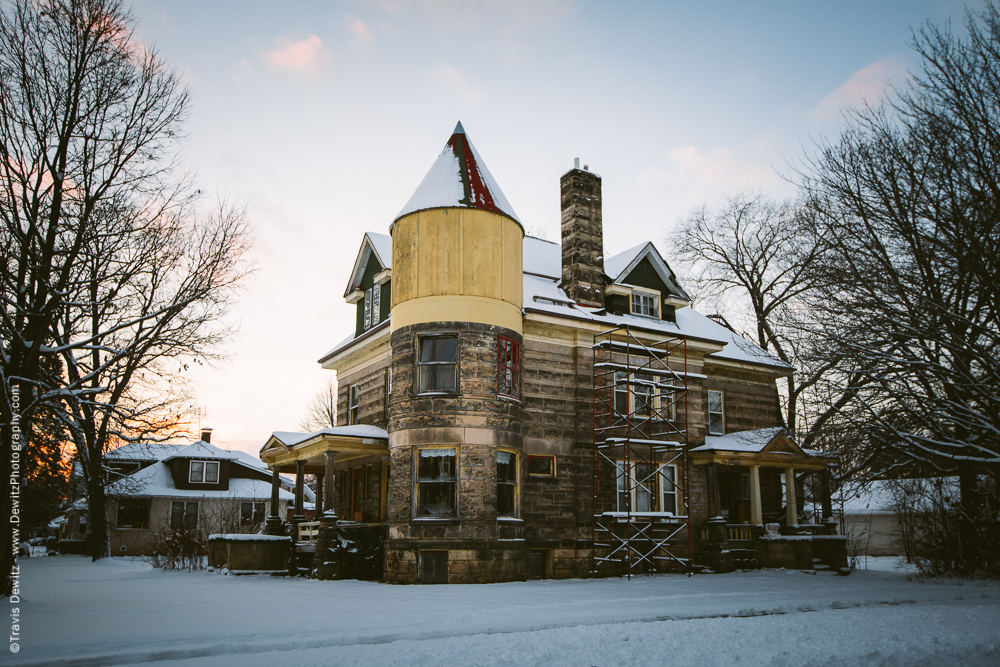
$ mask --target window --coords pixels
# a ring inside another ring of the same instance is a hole
[[[527,477],[555,477],[556,472],[555,463],[555,456],[549,456],[527,455]]]
[[[217,484],[219,481],[219,461],[191,461],[189,468],[189,483],[196,483]]]
[[[373,286],[371,291],[372,295],[371,318],[371,325],[374,326],[378,324],[380,320],[380,285],[377,284]]]
[[[633,290],[631,297],[631,304],[632,314],[645,316],[659,318],[659,295],[655,293],[638,292]]]
[[[652,409],[655,395],[654,388],[656,384],[650,376],[637,373],[631,375],[631,381],[627,383],[628,374],[623,371],[615,371],[615,411],[620,418],[630,414],[633,419],[649,419],[653,413]]]
[[[193,530],[197,528],[198,512],[198,502],[171,502],[170,529],[178,529]]]
[[[457,487],[456,450],[443,448],[420,449],[418,455],[416,501],[416,517],[444,518],[457,517]]]
[[[360,388],[359,384],[354,384],[349,387],[349,425],[354,425],[359,423],[359,400]]]
[[[709,433],[712,435],[724,435],[725,431],[724,420],[724,411],[723,392],[710,390],[708,392],[708,405]]]
[[[452,393],[457,391],[458,338],[455,334],[446,336],[428,336],[419,338],[418,363],[417,373],[418,377],[417,393]]]
[[[149,529],[150,501],[147,497],[142,499],[128,499],[119,501],[116,525],[117,528]]]
[[[366,330],[371,327],[372,319],[372,290],[368,289],[365,293],[364,300],[364,329]]]
[[[498,339],[497,384],[497,395],[520,399],[520,344],[508,338],[501,336]]]
[[[88,517],[85,513],[79,516],[78,527],[78,532],[82,534],[86,534],[87,530]]]
[[[240,525],[246,527],[253,527],[258,526],[264,522],[265,518],[265,502],[241,502],[240,519]]]
[[[617,506],[619,512],[660,512],[672,514],[677,513],[676,467],[672,464],[659,464],[646,462],[628,463],[628,475],[625,474],[626,466],[625,461],[616,461],[616,482],[618,498]]]
[[[497,510],[498,516],[516,517],[517,478],[517,454],[509,451],[497,451]]]

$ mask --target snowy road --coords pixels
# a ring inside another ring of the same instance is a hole
[[[114,559],[93,564],[84,558],[63,556],[22,560],[21,651],[3,664],[85,666],[159,663],[167,667],[224,666],[415,665],[600,665],[670,664],[683,665],[1000,665],[1000,585],[950,581],[911,581],[898,572],[864,571],[843,577],[788,571],[765,571],[689,577],[663,576],[622,579],[551,581],[477,586],[403,587],[352,581],[329,582],[152,571],[142,562]]]

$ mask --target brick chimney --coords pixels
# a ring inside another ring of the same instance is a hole
[[[581,304],[599,307],[604,307],[602,196],[601,178],[588,170],[586,164],[581,171],[578,157],[573,168],[560,178],[561,202],[562,287],[569,297]]]
[[[212,428],[202,428],[201,439],[204,443],[210,444],[211,442]]]

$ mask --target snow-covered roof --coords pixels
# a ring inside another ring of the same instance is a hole
[[[730,433],[722,436],[706,436],[704,445],[692,449],[691,451],[731,451],[736,452],[759,453],[777,436],[784,433],[784,429],[780,427],[767,428]]]
[[[104,454],[105,459],[148,461],[155,460],[162,460],[174,454],[186,445],[175,444],[135,442],[127,444],[109,451]]]
[[[420,210],[447,207],[461,207],[483,209],[501,213],[520,223],[518,218],[459,122],[442,151],[416,190],[395,219]]]
[[[525,273],[523,280],[523,308],[550,314],[594,321],[610,327],[626,324],[642,329],[699,339],[724,345],[723,350],[706,355],[706,359],[723,359],[760,364],[783,369],[792,369],[789,365],[732,331],[689,307],[680,308],[675,311],[676,322],[628,314],[614,315],[603,310],[577,306],[558,285],[558,280],[539,277]]]
[[[392,255],[392,241],[391,236],[372,232],[366,232],[354,264],[349,281],[345,290],[344,296],[347,297],[351,292],[360,287],[364,272],[369,263],[369,259],[373,254],[384,269],[391,269]]]
[[[673,295],[690,301],[690,297],[680,285],[675,275],[657,250],[652,242],[645,242],[623,252],[606,259],[604,263],[605,274],[617,283],[622,281],[630,273],[634,270],[643,259],[648,259],[665,284]]]
[[[223,450],[201,440],[181,448],[172,455],[162,460],[166,461],[176,458],[219,459],[234,460],[240,458],[231,452]]]
[[[248,453],[238,450],[232,450],[228,453],[235,455],[237,462],[247,467],[263,471],[269,472],[268,466],[259,459],[259,458]]]
[[[524,236],[522,249],[523,259],[523,273],[545,276],[555,279],[560,279],[562,274],[562,257],[560,244],[530,236]]]
[[[167,466],[160,462],[127,477],[118,480],[109,485],[107,493],[112,496],[201,498],[270,499],[271,484],[264,480],[236,477],[229,478],[229,490],[178,489],[174,486],[173,479]],[[279,499],[294,500],[294,494],[279,488]]]
[[[875,513],[892,513],[894,504],[893,494],[888,481],[873,481],[864,488],[854,489],[844,494],[844,512],[848,514]]]
[[[277,440],[287,447],[292,447],[315,437],[326,435],[333,436],[387,439],[388,435],[387,430],[371,425],[351,425],[326,428],[310,433],[288,432],[279,431],[273,432],[271,437]]]

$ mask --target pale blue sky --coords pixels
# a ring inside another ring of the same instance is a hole
[[[385,232],[437,156],[459,119],[526,228],[558,241],[558,178],[578,157],[603,177],[605,249],[613,253],[653,239],[670,262],[662,234],[698,204],[713,204],[739,188],[758,188],[779,199],[795,193],[779,174],[820,136],[839,133],[842,106],[878,98],[889,80],[899,83],[917,63],[907,45],[912,29],[927,20],[961,26],[963,3],[944,0],[881,2],[582,2],[567,0],[304,2],[203,2],[141,0],[134,5],[142,36],[188,81],[193,97],[184,156],[205,192],[247,205],[255,229],[258,270],[232,315],[242,326],[227,365],[195,373],[205,425],[215,427],[214,441],[256,453],[272,430],[295,430],[307,403],[327,377],[315,361],[352,331],[354,314],[341,298],[364,231]]]

